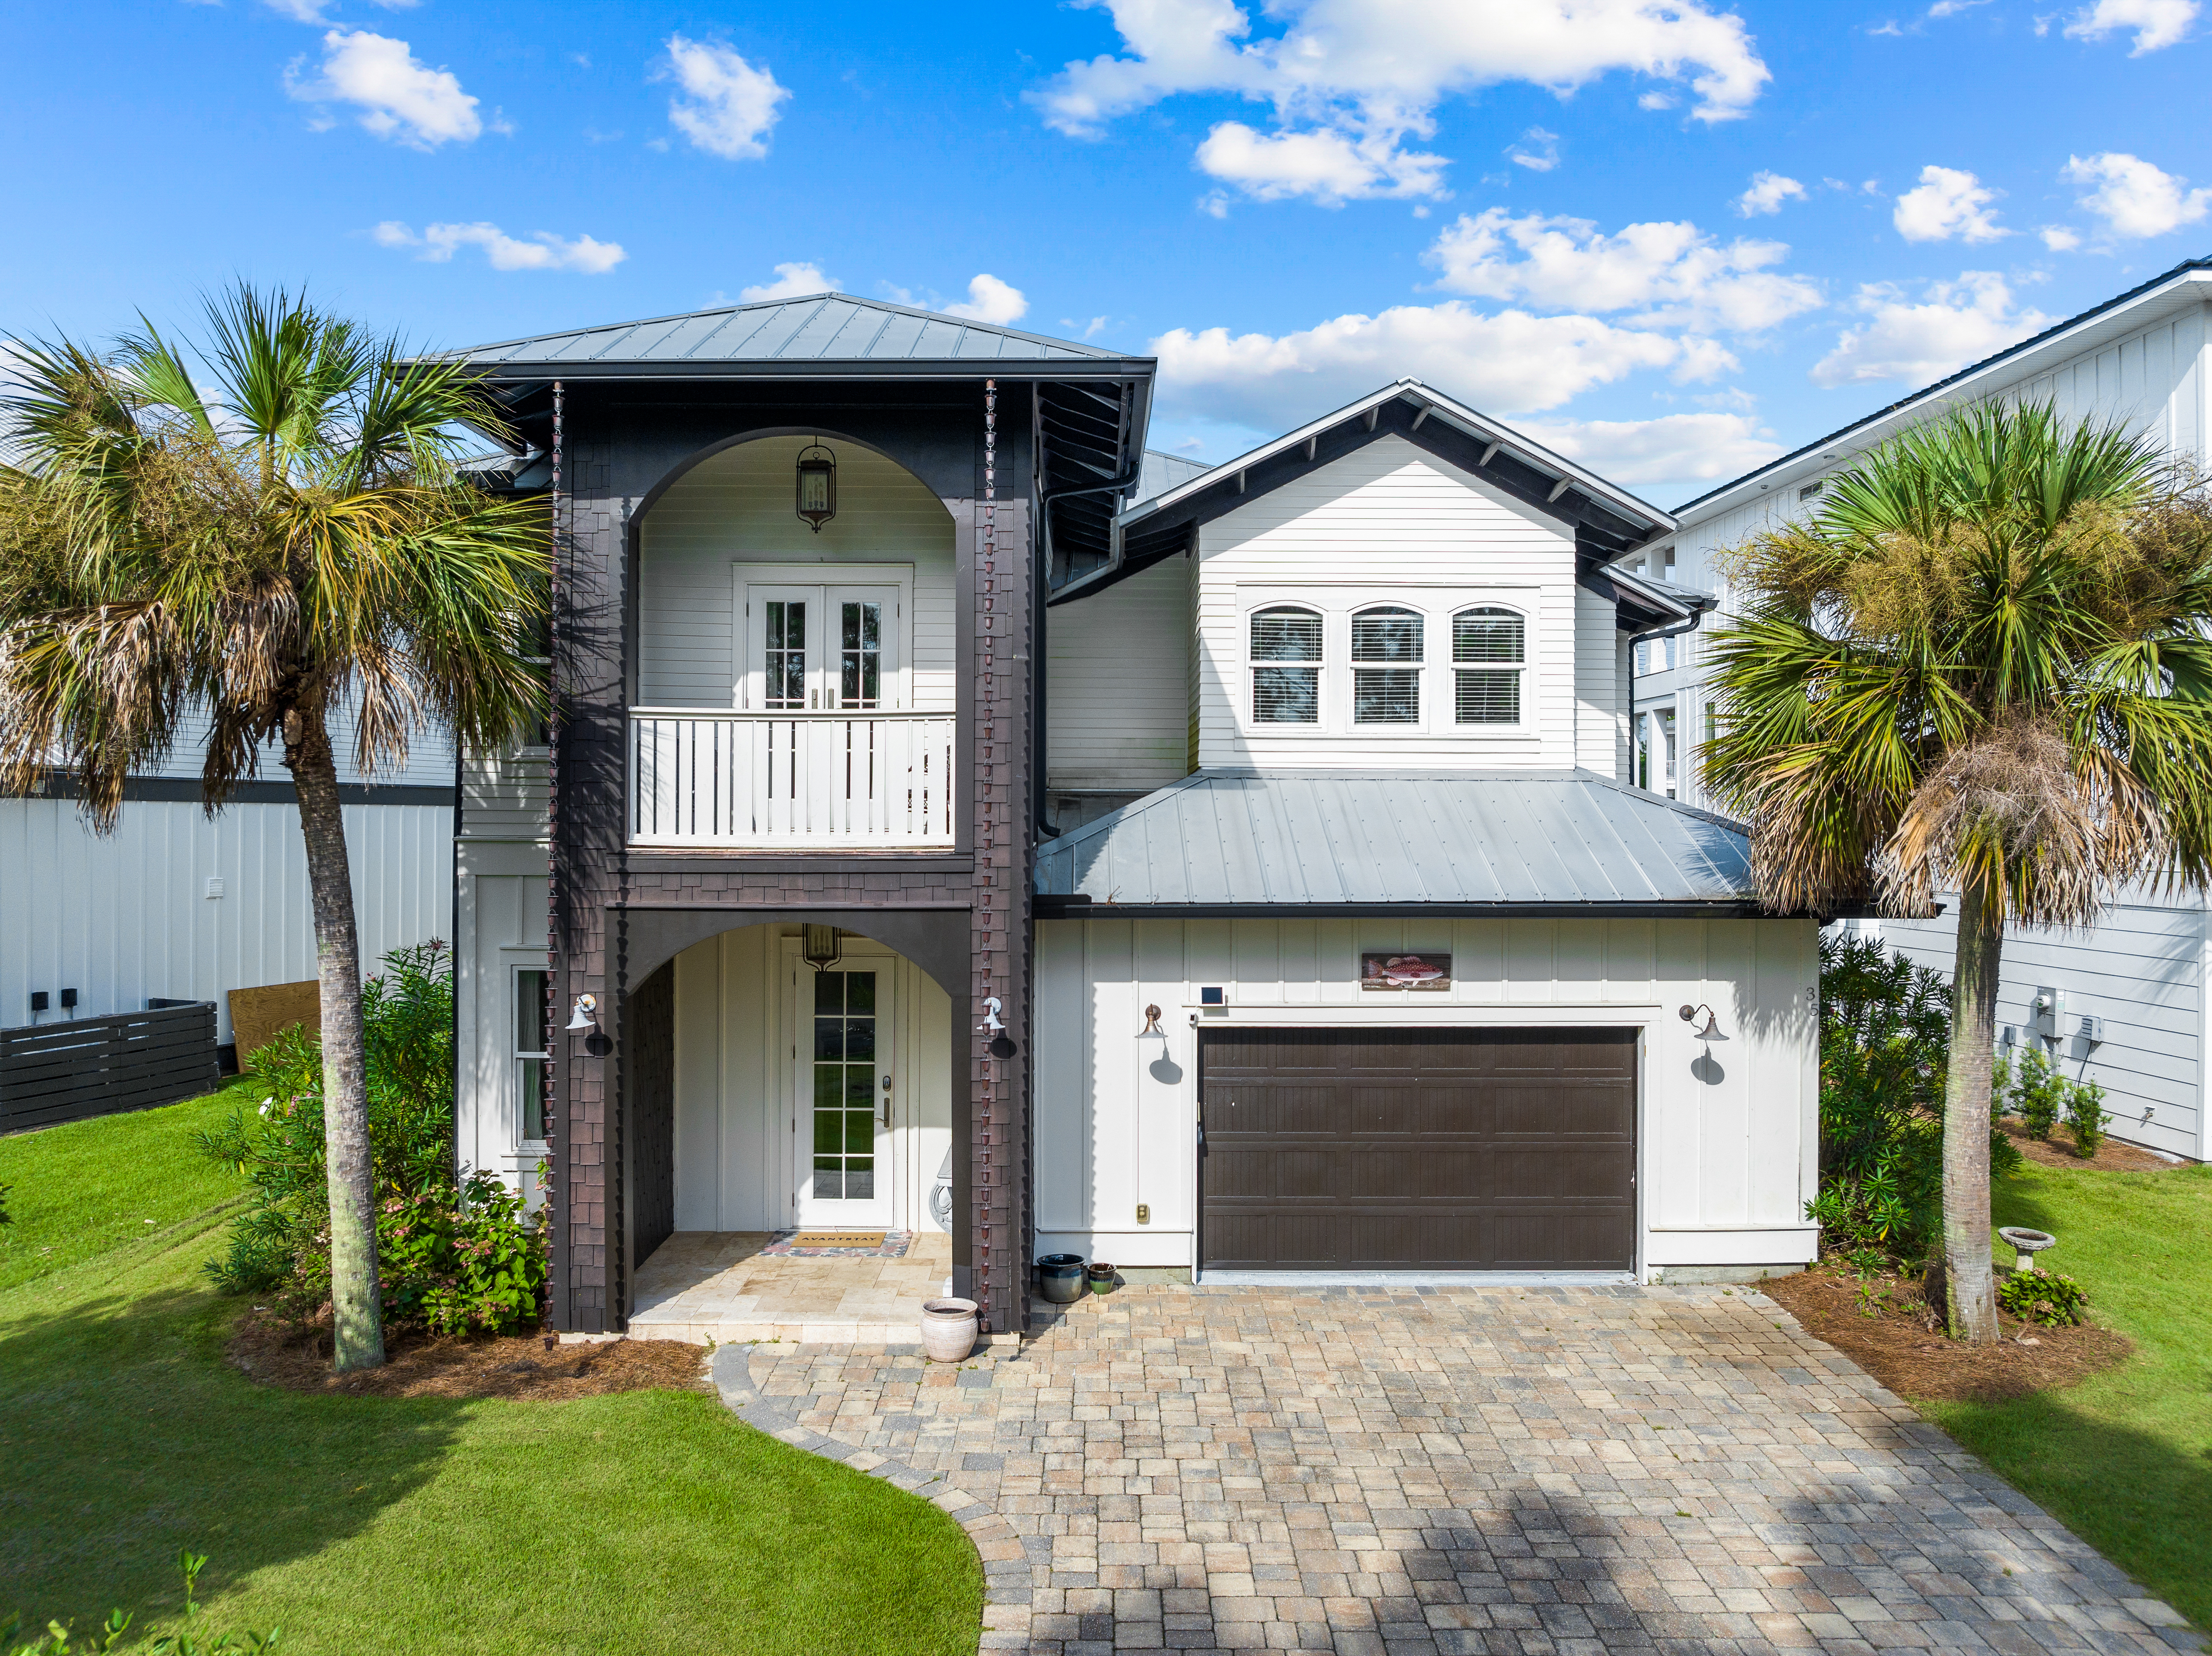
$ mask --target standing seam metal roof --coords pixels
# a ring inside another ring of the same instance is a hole
[[[1036,361],[1080,361],[1122,360],[1121,353],[880,301],[827,293],[511,339],[441,355],[475,363],[553,363],[872,362]]]
[[[1200,773],[1043,846],[1036,864],[1039,895],[1091,898],[1092,915],[1110,915],[1113,907],[1343,907],[1420,904],[1609,907],[1756,903],[1747,833],[1739,824],[1583,771],[1367,776],[1317,773]]]

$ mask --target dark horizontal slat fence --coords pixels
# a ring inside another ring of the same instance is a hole
[[[213,1002],[170,1004],[149,1010],[0,1031],[0,1132],[18,1131],[95,1116],[147,1108],[213,1091],[221,1084]]]

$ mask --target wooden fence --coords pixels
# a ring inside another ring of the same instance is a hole
[[[76,1019],[0,1031],[0,1132],[14,1132],[100,1115],[148,1108],[214,1091],[221,1083],[216,1043],[216,1008],[210,1002],[166,1005],[144,1011]]]

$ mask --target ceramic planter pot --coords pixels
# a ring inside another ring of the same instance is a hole
[[[1089,1266],[1088,1277],[1090,1289],[1093,1294],[1103,1295],[1111,1292],[1116,1285],[1115,1268],[1109,1263],[1095,1262]]]
[[[948,1298],[926,1301],[921,1310],[921,1330],[925,1355],[933,1362],[957,1362],[967,1357],[974,1348],[979,1331],[978,1303],[967,1299]]]
[[[1073,1253],[1056,1253],[1040,1257],[1037,1265],[1040,1297],[1051,1304],[1070,1304],[1081,1298],[1086,1290],[1086,1270],[1083,1257]]]

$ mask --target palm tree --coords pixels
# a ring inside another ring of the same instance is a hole
[[[1956,970],[1943,1119],[1943,1228],[1947,1321],[1956,1338],[1996,1338],[1990,1224],[1989,1145],[1995,1008],[2005,925],[2086,926],[2117,887],[2136,879],[2202,889],[2212,869],[2212,507],[2148,440],[2092,422],[2063,423],[2050,407],[1974,406],[1898,436],[1832,480],[1810,521],[1762,532],[1730,555],[1740,619],[1712,638],[1720,719],[1703,763],[1708,787],[1748,818],[1761,895],[1772,907],[1821,913],[1870,897],[1889,913],[1929,915],[1938,891],[1958,893]]]
[[[489,497],[456,471],[467,428],[504,435],[481,385],[455,364],[409,360],[399,345],[289,294],[240,288],[207,303],[208,342],[195,361],[149,327],[104,352],[67,342],[15,347],[16,387],[0,410],[0,783],[21,792],[50,767],[71,772],[90,824],[106,832],[121,810],[125,779],[185,743],[202,746],[202,799],[211,815],[276,747],[296,788],[318,948],[330,1199],[335,1367],[341,1372],[383,1362],[364,1077],[359,949],[331,732],[334,716],[354,716],[354,761],[365,773],[404,763],[410,738],[434,725],[479,748],[502,744],[542,709],[544,691],[523,650],[543,610],[549,547],[542,507]]]

